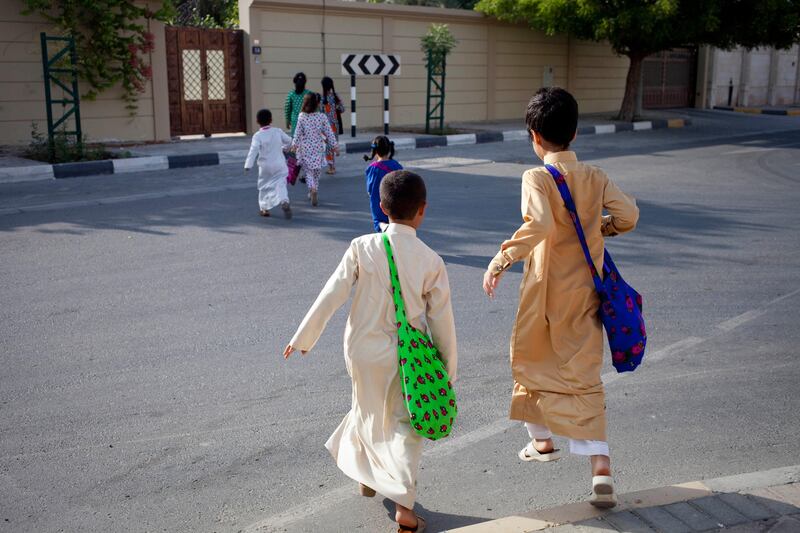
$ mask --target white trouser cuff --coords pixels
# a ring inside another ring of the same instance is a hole
[[[577,455],[589,456],[594,455],[600,455],[609,456],[609,448],[607,442],[594,440],[587,440],[569,439],[570,449],[570,453]],[[531,439],[542,440],[550,439],[553,435],[551,431],[545,426],[533,423],[526,422],[525,426]]]
[[[607,442],[603,441],[589,440],[580,440],[570,439],[570,453],[577,455],[589,456],[596,455],[609,456],[609,448]]]
[[[545,426],[533,423],[527,423],[526,421],[525,426],[531,439],[544,440],[552,438],[552,432]]]

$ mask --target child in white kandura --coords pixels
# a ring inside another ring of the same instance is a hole
[[[291,144],[292,139],[279,128],[271,127],[272,115],[269,109],[261,109],[256,116],[257,122],[261,127],[253,136],[250,148],[244,166],[245,170],[250,170],[258,160],[259,173],[258,182],[260,215],[266,217],[270,216],[269,210],[280,205],[287,219],[293,217],[289,201],[286,178],[288,174],[288,169],[283,151]]]
[[[395,502],[395,518],[400,533],[423,532],[426,523],[413,512],[416,495],[416,483],[424,440],[411,426],[400,380],[397,348],[398,338],[393,292],[387,256],[381,233],[372,233],[353,240],[337,268],[310,309],[284,352],[286,359],[295,351],[305,353],[313,348],[329,320],[354,292],[344,338],[345,360],[352,382],[352,408],[325,445],[343,473],[359,483],[362,496],[373,496],[377,492]],[[457,361],[456,338],[447,273],[442,258],[424,244],[415,233],[422,222],[427,204],[424,181],[416,174],[402,170],[386,174],[380,186],[380,203],[390,222],[385,232],[391,243],[410,324],[428,332],[439,350],[451,381],[455,381]]]

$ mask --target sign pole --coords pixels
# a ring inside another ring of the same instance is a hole
[[[384,135],[388,135],[389,131],[389,90],[390,92],[389,83],[389,76],[384,74]]]
[[[357,125],[356,102],[356,75],[352,74],[350,80],[351,109],[351,137],[356,137]]]
[[[356,77],[360,75],[365,76],[383,76],[383,93],[384,101],[383,110],[384,134],[388,136],[390,117],[389,96],[390,98],[389,76],[400,75],[400,56],[392,54],[350,53],[343,53],[341,59],[342,75],[350,75],[351,107],[351,135],[354,139],[357,134],[357,104]]]

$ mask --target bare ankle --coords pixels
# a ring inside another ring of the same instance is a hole
[[[396,504],[396,510],[395,521],[399,524],[410,527],[415,527],[417,523],[415,513],[410,509],[403,506],[399,504]]]
[[[611,471],[610,460],[608,456],[602,455],[594,455],[590,457],[591,468],[592,468],[592,476],[611,476]]]

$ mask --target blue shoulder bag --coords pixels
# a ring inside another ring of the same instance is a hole
[[[634,371],[639,365],[644,355],[647,339],[645,325],[642,313],[642,297],[623,280],[608,251],[604,250],[603,279],[601,279],[594,265],[577,212],[575,204],[563,175],[553,165],[544,165],[554,180],[573,222],[598,295],[601,303],[598,313],[600,319],[606,331],[611,352],[613,365],[618,372]]]

